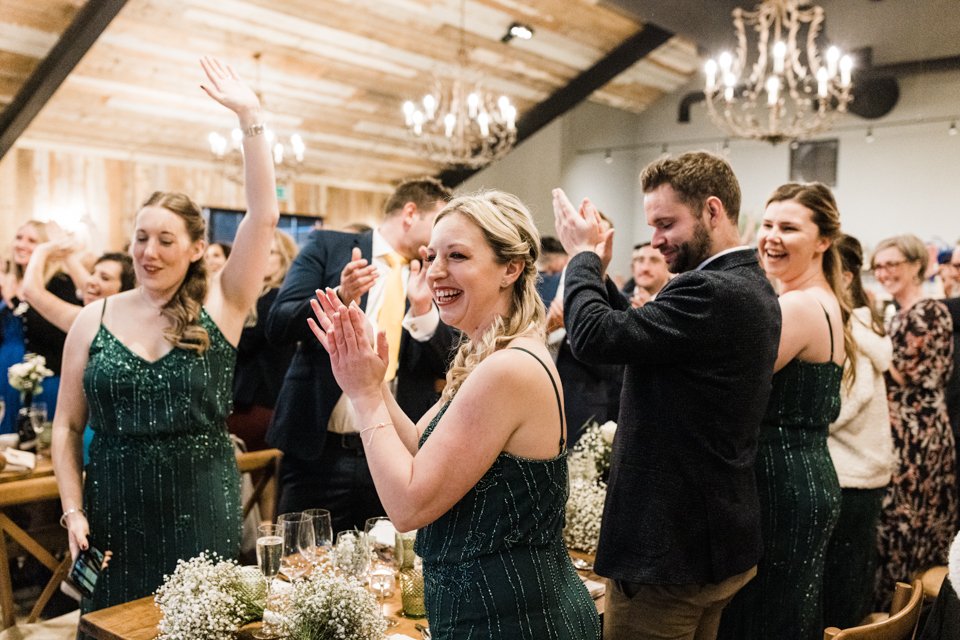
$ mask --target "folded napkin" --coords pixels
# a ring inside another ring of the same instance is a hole
[[[7,462],[4,471],[32,471],[36,466],[36,455],[30,452],[13,449],[7,449],[2,452]]]
[[[394,633],[387,636],[385,640],[418,640],[411,636],[403,634],[398,633]]]
[[[592,580],[583,576],[580,576],[590,595],[594,599],[602,597],[605,592],[605,583],[593,580]]]

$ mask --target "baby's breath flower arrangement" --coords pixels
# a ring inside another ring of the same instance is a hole
[[[569,458],[570,480],[570,491],[566,507],[566,521],[564,531],[564,539],[568,547],[589,553],[595,553],[598,545],[600,527],[607,488],[606,479],[610,469],[613,437],[616,429],[616,423],[609,421],[601,425],[595,422],[587,426],[574,448]]]
[[[348,575],[338,575],[325,568],[313,573],[309,578],[294,585],[288,627],[291,640],[378,640],[384,637],[386,624],[374,595],[368,591],[358,579]]]
[[[357,577],[365,576],[370,559],[370,551],[367,545],[365,533],[357,531],[340,533],[333,551],[337,569],[350,576]]]
[[[46,367],[46,361],[43,356],[32,353],[27,353],[22,362],[11,365],[8,369],[8,381],[11,387],[20,391],[22,400],[26,397],[33,397],[43,392],[42,383],[44,379],[53,375],[53,371]]]
[[[200,639],[211,640],[230,639],[241,626],[262,617],[265,592],[256,585],[256,578],[262,584],[264,579],[239,566],[234,562],[221,559],[217,554],[204,552],[189,560],[179,560],[173,575],[165,576],[164,582],[155,595],[155,601],[163,615],[158,626],[159,633],[158,640],[187,640]]]

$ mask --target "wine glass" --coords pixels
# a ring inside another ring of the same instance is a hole
[[[317,566],[324,555],[329,556],[330,549],[333,543],[333,538],[331,518],[330,512],[325,509],[309,509],[302,512],[312,525],[314,536],[313,544],[308,553],[314,565]]]
[[[279,637],[279,631],[268,617],[267,613],[270,607],[272,586],[273,581],[280,569],[283,542],[280,525],[265,524],[258,527],[258,537],[256,543],[256,551],[258,566],[266,581],[266,595],[264,605],[263,623],[260,629],[253,634],[254,639],[270,639]]]
[[[368,577],[368,571],[370,556],[365,534],[355,530],[346,530],[337,533],[334,549],[334,557],[335,567],[345,574],[363,581]]]
[[[397,619],[386,615],[384,609],[385,599],[390,597],[394,594],[395,571],[395,546],[396,530],[391,521],[385,517],[369,518],[365,525],[366,539],[370,549],[371,565],[368,574],[371,588],[375,593],[381,605],[381,614],[389,628],[399,623]]]
[[[385,600],[394,595],[395,576],[395,572],[393,567],[386,563],[375,560],[371,565],[369,572],[369,586],[376,596],[381,608],[381,615],[386,623],[387,627],[391,627],[396,626],[399,622],[396,618],[386,615],[385,608]]]
[[[278,524],[281,528],[281,534],[283,541],[281,560],[281,568],[284,575],[291,581],[295,581],[304,576],[310,570],[311,565],[308,559],[309,550],[314,546],[314,534],[312,525],[302,512],[295,512],[279,515]]]

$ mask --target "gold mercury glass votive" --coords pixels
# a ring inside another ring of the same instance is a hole
[[[422,618],[426,616],[424,597],[424,582],[420,557],[416,557],[413,567],[399,570],[403,615],[410,618]]]

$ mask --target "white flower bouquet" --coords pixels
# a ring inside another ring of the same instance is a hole
[[[158,627],[159,633],[158,640],[230,639],[241,626],[262,617],[265,594],[264,578],[258,571],[238,566],[235,562],[223,560],[217,555],[204,552],[191,560],[179,560],[173,575],[165,576],[163,585],[156,592],[155,601],[163,615]]]
[[[612,420],[601,425],[594,421],[587,427],[574,447],[569,458],[570,480],[570,490],[566,507],[566,520],[564,530],[564,538],[568,547],[590,553],[595,553],[599,540],[600,527],[607,488],[606,479],[611,465],[612,445],[617,425]]]
[[[599,539],[601,522],[607,486],[602,480],[588,480],[580,478],[571,481],[569,495],[566,507],[566,520],[563,533],[566,544],[570,548],[592,554],[596,552]]]
[[[10,366],[7,373],[9,385],[20,392],[22,397],[39,395],[42,391],[42,383],[44,379],[53,375],[53,371],[46,367],[46,362],[43,356],[32,353],[27,353],[23,361]]]
[[[374,595],[365,588],[359,579],[334,573],[325,567],[315,572],[307,579],[296,583],[293,588],[291,612],[288,617],[287,630],[292,640],[381,640],[386,630],[386,624]]]

